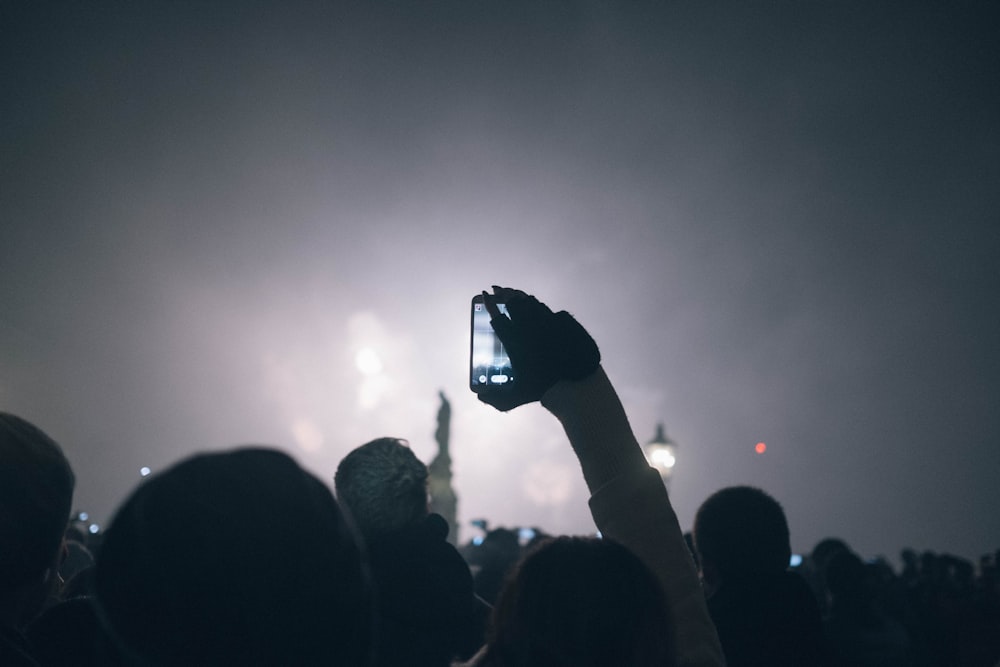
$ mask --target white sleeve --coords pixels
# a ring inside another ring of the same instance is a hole
[[[600,367],[595,374],[580,382],[559,382],[543,396],[542,402],[561,422],[579,459],[591,493],[590,506],[595,523],[604,536],[622,544],[631,550],[653,571],[663,587],[674,625],[678,667],[723,667],[725,660],[715,627],[709,615],[704,593],[692,558],[659,474],[647,465],[614,388]]]

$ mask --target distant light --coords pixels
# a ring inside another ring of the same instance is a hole
[[[79,512],[78,516],[78,520],[84,522],[89,520],[89,514],[86,512]]]
[[[97,523],[92,523],[88,528],[88,531],[92,534],[96,534],[100,531],[100,527]]]
[[[790,558],[790,567],[797,567],[801,565],[803,560],[802,556],[798,554],[792,554]]]
[[[649,465],[658,471],[666,485],[672,474],[677,462],[677,443],[667,437],[662,423],[657,423],[655,437],[644,445],[643,450]]]
[[[472,539],[472,543],[477,546],[478,546],[482,545],[484,541],[484,537],[482,536],[476,536]]]
[[[369,347],[365,347],[358,351],[355,358],[355,362],[358,369],[365,375],[375,375],[379,373],[383,370],[383,364],[379,356],[376,351]]]
[[[651,451],[650,456],[652,464],[658,468],[672,468],[676,463],[676,457],[666,448],[658,448]]]
[[[766,443],[762,442],[758,442],[755,446],[755,450],[757,454],[762,454],[766,452],[767,447]]]
[[[151,473],[151,469],[148,467],[144,466],[140,468],[140,474],[143,478],[147,476]]]

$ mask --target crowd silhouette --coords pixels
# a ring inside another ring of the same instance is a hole
[[[589,507],[600,536],[553,536],[498,527],[459,550],[448,542],[449,523],[428,510],[428,471],[401,438],[380,438],[353,449],[325,482],[273,447],[257,446],[196,454],[145,480],[118,508],[107,531],[89,531],[83,515],[70,516],[75,476],[59,445],[36,426],[15,415],[0,412],[0,667],[250,665],[438,666],[445,667],[611,666],[1000,667],[1000,550],[974,564],[953,556],[904,550],[899,573],[884,559],[866,560],[842,540],[829,537],[792,567],[789,525],[779,502],[764,490],[743,485],[707,492],[689,535],[683,534],[661,479],[647,464],[612,385],[601,367],[598,346],[575,318],[517,290],[496,287],[483,301],[519,375],[515,386],[482,388],[478,399],[504,412],[537,401],[561,423],[591,494]]]

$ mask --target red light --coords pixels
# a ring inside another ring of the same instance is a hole
[[[755,446],[755,450],[757,454],[762,454],[766,451],[767,447],[765,443],[763,442],[758,442]]]

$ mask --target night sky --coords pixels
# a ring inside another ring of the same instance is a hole
[[[438,389],[451,399],[453,463],[461,517],[575,533],[592,532],[582,477],[557,421],[537,405],[499,415],[467,390],[470,297],[493,284],[517,286],[575,314],[596,339],[640,441],[650,440],[659,420],[680,449],[671,495],[685,528],[703,499],[722,486],[751,483],[772,493],[787,509],[795,551],[808,551],[823,536],[840,536],[864,556],[896,556],[904,545],[975,558],[1000,546],[1000,8],[996,3],[743,2],[120,2],[0,0],[0,408],[33,420],[62,443],[78,474],[77,505],[105,523],[146,466],[157,470],[196,450],[259,442],[281,446],[326,480],[349,449],[383,434],[407,438],[425,462],[432,456]]]

